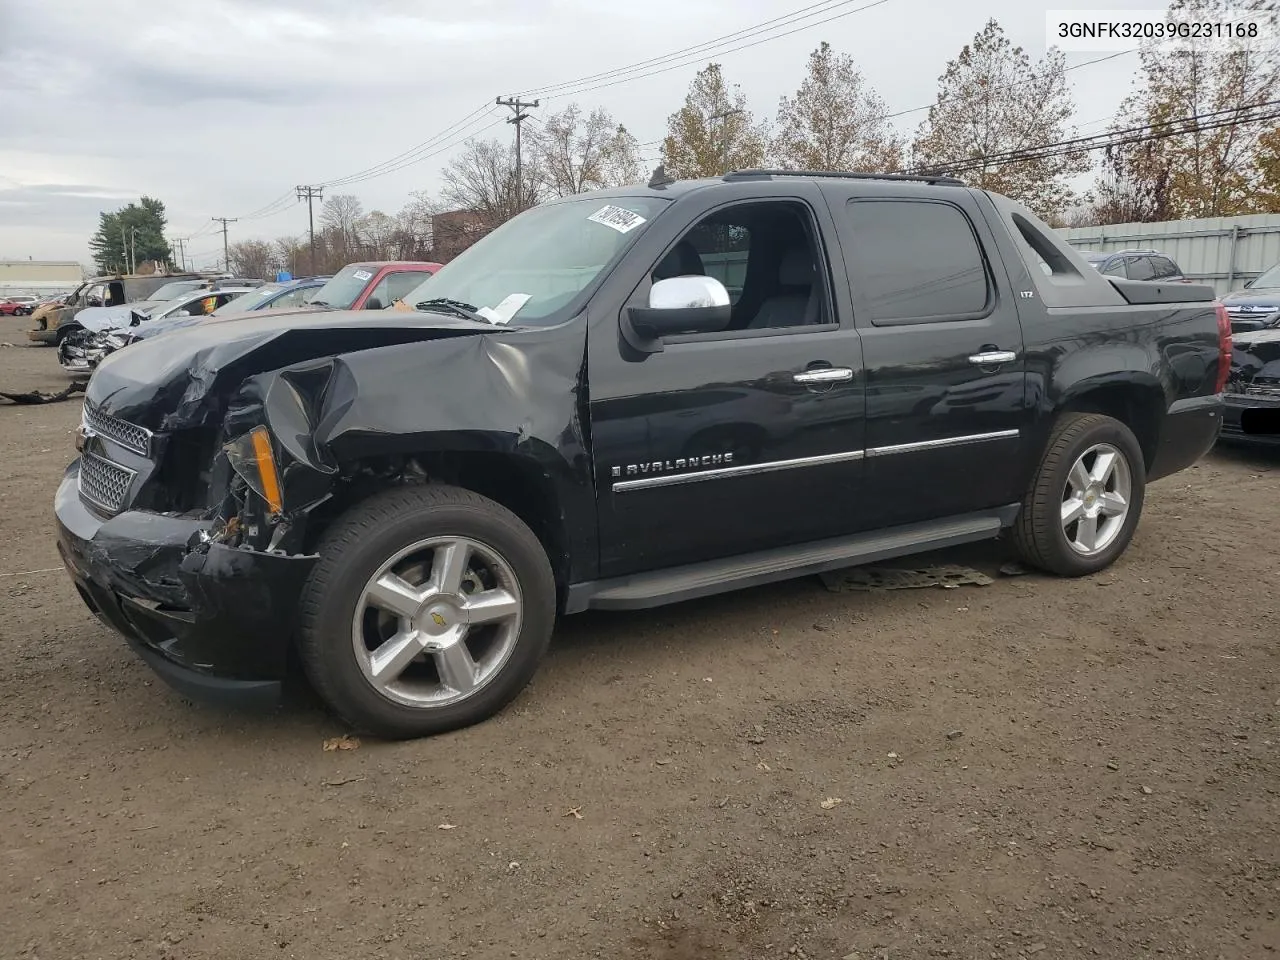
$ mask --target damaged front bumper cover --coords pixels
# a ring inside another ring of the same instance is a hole
[[[85,507],[78,494],[79,460],[69,467],[55,496],[59,552],[89,610],[115,631],[169,684],[189,698],[241,705],[269,705],[277,702],[288,667],[290,645],[299,595],[317,557],[261,552],[207,541],[208,521],[129,510],[104,520]]]

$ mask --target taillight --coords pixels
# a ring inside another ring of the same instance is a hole
[[[1219,339],[1219,365],[1215,393],[1222,393],[1226,385],[1230,370],[1233,348],[1231,334],[1231,323],[1225,307],[1221,302],[1215,304],[1217,318]]]

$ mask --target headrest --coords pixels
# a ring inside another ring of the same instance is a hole
[[[811,286],[814,278],[814,265],[808,249],[804,247],[790,249],[782,258],[779,267],[779,283],[783,286]]]

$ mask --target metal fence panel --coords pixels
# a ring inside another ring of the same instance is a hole
[[[1220,296],[1243,288],[1244,284],[1280,261],[1280,213],[1196,219],[1158,223],[1136,223],[1062,229],[1058,232],[1076,249],[1112,252],[1130,248],[1153,248],[1171,256],[1190,279],[1212,285]]]

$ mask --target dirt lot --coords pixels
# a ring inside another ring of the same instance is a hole
[[[534,685],[496,721],[436,740],[324,752],[322,741],[345,732],[302,691],[275,715],[235,715],[181,702],[84,610],[58,565],[51,526],[51,491],[72,450],[78,403],[0,410],[0,956],[37,958],[582,958],[857,958],[1270,957],[1280,946],[1280,659],[1274,586],[1280,579],[1280,458],[1226,453],[1151,488],[1144,522],[1127,557],[1104,576],[1072,582],[1022,575],[984,587],[836,594],[812,579],[644,614],[576,617],[564,623]],[[23,347],[25,321],[1,322],[0,390],[61,387],[52,350]],[[967,552],[955,557],[995,574],[1000,551]]]

